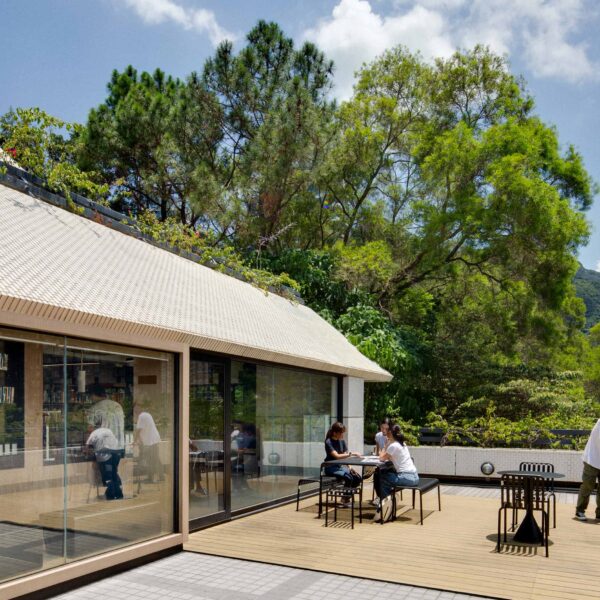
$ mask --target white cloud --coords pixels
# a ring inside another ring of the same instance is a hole
[[[599,260],[596,265],[595,270],[599,272],[600,272],[600,260]]]
[[[213,12],[202,8],[188,8],[172,0],[121,0],[127,6],[135,11],[146,23],[155,25],[170,21],[179,25],[188,30],[193,30],[207,34],[212,44],[216,45],[226,39],[234,40],[235,36],[220,26]]]
[[[443,18],[439,13],[419,5],[399,14],[385,17],[374,12],[368,0],[340,0],[339,4],[334,8],[331,17],[323,20],[315,27],[305,32],[303,37],[314,41],[336,64],[336,94],[345,99],[351,94],[354,73],[364,62],[368,62],[388,48],[401,44],[408,45],[411,49],[420,50],[426,58],[435,56],[452,54],[453,48],[449,41]]]
[[[486,44],[499,54],[520,55],[534,76],[562,79],[573,83],[598,77],[598,65],[590,58],[587,46],[579,40],[574,42],[582,22],[593,14],[591,0],[446,0],[396,0],[390,13],[385,15],[375,12],[371,0],[339,0],[329,17],[323,19],[314,27],[304,32],[303,38],[316,42],[337,64],[336,94],[344,99],[350,95],[354,72],[364,63],[371,60],[388,48],[401,44],[420,51],[426,58],[449,55],[456,47],[468,48],[477,43]]]

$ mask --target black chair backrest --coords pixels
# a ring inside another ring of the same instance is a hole
[[[533,477],[531,482],[532,490],[532,510],[545,510],[546,508],[545,504],[546,500],[546,481],[541,477]]]
[[[518,470],[525,471],[553,472],[555,471],[553,463],[531,462],[521,462]]]
[[[501,500],[502,506],[506,506],[514,508],[524,508],[525,494],[525,476],[505,474],[501,476]]]
[[[554,465],[552,463],[534,462],[521,462],[518,470],[532,472],[530,471],[549,473],[554,473],[555,471]],[[554,480],[546,480],[545,484],[547,490],[554,491]]]

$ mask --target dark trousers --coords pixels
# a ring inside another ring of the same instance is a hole
[[[588,506],[590,496],[592,492],[596,491],[596,518],[600,518],[600,494],[597,490],[597,483],[600,479],[600,470],[584,462],[583,466],[582,483],[580,487],[576,510],[579,512],[585,512]]]
[[[120,460],[120,452],[112,452],[110,458],[105,461],[97,461],[103,483],[106,487],[105,497],[109,500],[123,498],[122,483],[118,473],[118,467]]]
[[[347,466],[339,465],[325,467],[325,474],[328,476],[335,476],[339,480],[343,480],[345,487],[355,488],[359,486],[362,480],[361,476],[350,470]]]

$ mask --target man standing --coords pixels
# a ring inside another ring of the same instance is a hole
[[[600,418],[595,425],[590,435],[583,454],[583,466],[582,483],[580,487],[576,510],[576,518],[581,521],[587,521],[585,514],[589,501],[590,494],[596,489],[596,484],[600,477]],[[600,497],[597,490],[596,497],[596,519],[600,519]]]
[[[86,444],[94,453],[95,457],[102,479],[103,483],[106,487],[105,495],[107,500],[123,499],[122,483],[118,473],[118,467],[120,460],[120,454],[118,441],[112,431],[104,425],[101,417],[96,419],[94,431],[90,435]]]

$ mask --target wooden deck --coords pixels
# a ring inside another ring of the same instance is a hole
[[[368,519],[351,530],[347,520],[325,529],[323,520],[316,519],[315,498],[304,500],[298,513],[293,504],[246,517],[192,534],[184,549],[191,551],[387,581],[500,598],[530,599],[536,598],[569,600],[600,597],[600,523],[593,520],[583,523],[574,520],[573,495],[560,495],[557,507],[557,528],[551,530],[550,556],[546,559],[543,548],[506,544],[499,555],[495,551],[498,499],[474,495],[458,495],[455,490],[443,488],[441,513],[429,510],[423,526],[417,525],[417,513],[406,506],[401,510],[409,510],[397,521],[380,525]],[[424,496],[424,506],[430,509],[437,508],[437,495],[432,492]]]

